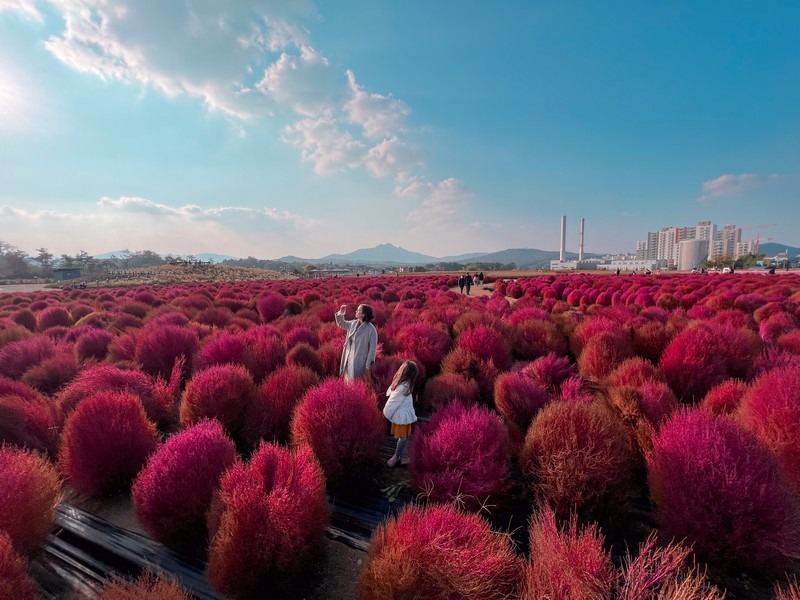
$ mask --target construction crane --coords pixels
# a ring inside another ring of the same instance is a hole
[[[754,255],[758,256],[759,254],[759,250],[760,242],[763,241],[767,241],[775,239],[772,237],[760,238],[760,234],[756,234],[755,242],[753,247],[753,251]]]

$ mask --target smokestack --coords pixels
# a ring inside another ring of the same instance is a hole
[[[578,258],[579,262],[584,260],[584,229],[585,219],[581,217],[580,221],[580,225],[579,248],[579,256]]]
[[[561,233],[560,256],[560,261],[563,262],[566,260],[566,252],[565,248],[566,238],[566,217],[565,215],[561,217]]]

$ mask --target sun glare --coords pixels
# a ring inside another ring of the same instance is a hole
[[[24,127],[28,116],[29,100],[23,86],[6,70],[0,64],[0,130],[8,131],[20,129]]]

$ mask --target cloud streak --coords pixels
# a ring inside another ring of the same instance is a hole
[[[767,175],[749,174],[724,174],[712,180],[709,180],[703,183],[703,188],[704,194],[696,200],[701,203],[708,202],[716,198],[723,198],[736,196],[746,194],[765,187],[778,184],[782,182],[782,178],[776,174]]]

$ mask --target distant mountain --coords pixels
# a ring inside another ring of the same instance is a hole
[[[193,254],[196,260],[211,261],[215,263],[220,263],[225,260],[230,260],[235,259],[238,257],[213,253],[201,253],[197,254]],[[94,258],[100,260],[105,259],[109,259],[113,257],[122,258],[124,250],[115,251],[96,255],[94,255]],[[179,255],[173,253],[172,256],[180,256],[184,258],[191,256],[188,254],[183,254]],[[160,256],[164,257],[166,254]]]
[[[516,264],[518,268],[538,268],[549,267],[550,260],[558,260],[560,256],[559,251],[548,251],[536,249],[509,249],[493,253],[481,255],[478,261],[481,262],[494,262],[506,264],[512,263]],[[577,260],[579,254],[570,252],[566,252],[565,257],[568,260]],[[585,258],[591,258],[601,256],[596,254],[585,253]],[[478,262],[472,259],[456,261],[465,264],[472,262]]]
[[[480,253],[470,253],[454,256],[450,256],[439,258],[437,262],[454,262],[469,261],[481,258],[486,255],[485,251]]]
[[[790,257],[794,257],[800,255],[800,248],[790,246],[772,242],[768,243],[761,243],[759,247],[759,254],[766,254],[769,258],[787,251]]]
[[[406,250],[388,243],[379,245],[372,248],[360,249],[347,254],[334,254],[323,257],[319,260],[323,262],[345,262],[356,263],[365,262],[374,263],[419,264],[439,261],[434,257]]]

